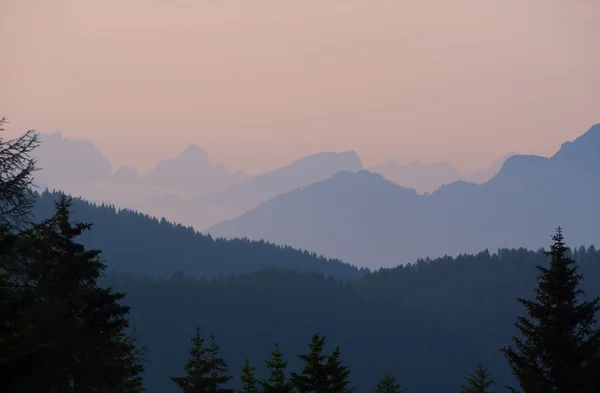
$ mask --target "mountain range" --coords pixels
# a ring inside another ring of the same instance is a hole
[[[279,195],[301,188],[306,187],[316,182],[325,180],[344,170],[353,173],[363,169],[361,161],[356,152],[328,152],[311,155],[295,161],[289,165],[264,174],[220,192],[205,195],[191,201],[188,205],[189,214],[192,214],[192,221],[197,224],[211,222],[206,218],[214,216],[217,222],[233,218]]]
[[[443,186],[431,194],[420,195],[414,190],[394,184],[380,175],[365,170],[355,173],[341,172],[331,178],[271,199],[245,214],[207,229],[213,236],[236,237],[246,236],[251,239],[264,239],[277,243],[312,250],[327,256],[335,256],[356,265],[373,267],[398,265],[423,256],[435,257],[505,247],[536,247],[547,242],[555,227],[560,225],[568,230],[573,241],[580,244],[596,244],[600,233],[600,212],[597,208],[600,197],[600,123],[574,141],[563,144],[556,154],[550,158],[527,155],[515,155],[506,160],[499,173],[487,182],[480,185],[462,181]]]
[[[41,145],[34,153],[41,168],[36,174],[36,182],[42,191],[46,188],[60,190],[79,196],[93,202],[114,204],[120,207],[135,209],[157,217],[162,217],[201,229],[232,219],[278,196],[330,178],[338,173],[345,171],[355,173],[364,169],[361,159],[354,151],[317,153],[295,160],[288,165],[259,175],[251,176],[243,172],[230,172],[223,165],[213,163],[205,150],[196,144],[189,145],[179,156],[159,161],[149,173],[141,174],[129,166],[123,166],[114,171],[110,163],[90,141],[65,139],[58,131],[52,134],[41,134]],[[371,170],[380,172],[389,179],[405,186],[424,192],[461,177],[449,163],[426,165],[415,163],[404,167],[394,161]],[[484,180],[496,173],[504,157],[478,176]]]

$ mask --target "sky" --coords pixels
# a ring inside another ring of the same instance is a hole
[[[228,169],[258,173],[287,164],[297,158],[320,151],[357,151],[366,167],[394,159],[402,163],[418,160],[427,163],[449,160],[465,174],[480,169],[509,152],[552,155],[564,141],[574,139],[600,120],[600,0],[347,0],[341,1],[215,0],[0,0],[0,116],[8,116],[10,133],[61,131],[67,138],[92,140],[115,167],[127,164],[145,173],[159,160],[178,155],[192,142],[205,148],[213,161],[225,164]]]

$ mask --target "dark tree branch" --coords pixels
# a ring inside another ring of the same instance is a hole
[[[39,146],[38,134],[31,129],[21,137],[10,140],[5,140],[0,135],[0,226],[6,226],[19,229],[25,227],[30,223],[32,206],[35,200],[33,192],[33,172],[37,170],[36,159],[31,156],[31,152]],[[0,132],[4,131],[3,125],[7,123],[3,116],[0,120]]]

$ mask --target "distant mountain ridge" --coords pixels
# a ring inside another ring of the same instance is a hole
[[[74,199],[72,220],[92,224],[92,229],[81,236],[77,241],[90,248],[100,249],[108,269],[123,273],[131,273],[151,277],[167,277],[176,272],[183,271],[186,275],[197,278],[250,272],[270,268],[289,269],[302,272],[316,272],[339,279],[345,280],[358,278],[367,273],[337,259],[326,259],[309,252],[275,245],[262,241],[237,240],[231,241],[213,238],[199,233],[190,228],[129,210],[120,210],[108,205],[96,205],[80,199]],[[45,192],[38,196],[33,211],[36,222],[51,216],[54,212],[54,203],[60,194]]]
[[[64,138],[60,132],[55,132],[51,134],[39,134],[40,145],[33,151],[32,156],[37,159],[37,165],[39,169],[35,174],[35,179],[38,187],[57,186],[61,187],[77,184],[87,184],[108,179],[112,174],[112,166],[92,142],[85,140],[73,140]]]
[[[418,161],[403,165],[394,160],[390,160],[384,164],[369,168],[370,171],[378,173],[382,175],[387,179],[401,186],[415,189],[420,193],[430,193],[435,191],[441,186],[449,184],[458,181],[466,181],[479,184],[487,181],[497,174],[506,160],[515,153],[511,153],[496,160],[487,168],[468,176],[459,173],[450,162],[442,162],[426,165]]]
[[[154,169],[141,177],[140,181],[143,183],[168,187],[173,187],[193,193],[193,195],[201,195],[222,190],[248,180],[251,177],[241,171],[233,173],[228,172],[223,165],[212,163],[207,152],[198,145],[190,144],[183,152],[180,156],[158,162]]]
[[[517,155],[508,158],[497,175],[484,184],[478,185],[462,181],[443,186],[430,195],[419,195],[414,191],[389,182],[380,175],[365,171],[354,173],[341,173],[329,179],[275,198],[240,216],[207,229],[207,233],[230,238],[244,235],[252,239],[261,239],[308,249],[330,256],[334,255],[357,265],[373,267],[397,265],[427,255],[433,257],[507,247],[535,247],[546,242],[556,226],[561,225],[568,231],[573,242],[581,244],[597,243],[600,236],[600,211],[597,207],[600,199],[600,125],[596,125],[575,141],[565,143],[552,158]]]
[[[213,164],[207,152],[200,146],[191,143],[179,156],[160,161],[149,173],[140,174],[134,169],[126,165],[119,168],[113,173],[110,163],[90,141],[64,139],[60,133],[41,134],[41,145],[36,152],[42,167],[34,176],[39,189],[61,190],[95,202],[115,204],[119,206],[140,210],[152,215],[168,217],[173,220],[199,228],[203,228],[236,216],[273,197],[327,178],[340,171],[357,171],[362,169],[361,160],[355,152],[327,152],[313,154],[299,159],[284,167],[256,176],[250,176],[242,172],[228,172],[222,164]]]
[[[205,218],[203,227],[234,217],[245,212],[274,197],[328,178],[342,171],[356,172],[362,170],[362,163],[356,152],[349,151],[347,152],[327,152],[310,155],[297,160],[287,166],[271,171],[223,191],[210,194],[193,200],[189,205],[190,212],[195,216],[194,221],[199,222]],[[215,215],[211,220],[205,220],[211,213]]]

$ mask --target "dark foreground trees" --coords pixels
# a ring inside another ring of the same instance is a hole
[[[301,374],[291,373],[291,378],[288,382],[285,371],[287,365],[277,344],[271,355],[271,359],[265,362],[270,375],[265,381],[258,381],[254,374],[256,368],[251,365],[247,357],[245,360],[240,379],[241,387],[237,393],[289,393],[293,392],[304,393],[350,393],[354,391],[349,386],[349,369],[342,365],[340,358],[340,347],[335,348],[329,355],[324,354],[325,337],[315,334],[309,346],[309,353],[296,355],[305,363]],[[182,377],[170,377],[184,393],[229,393],[233,391],[224,387],[231,378],[228,374],[227,362],[218,356],[219,347],[215,342],[214,336],[211,336],[211,345],[206,348],[198,327],[190,349],[190,357],[185,367],[186,375]]]
[[[141,350],[136,348],[134,337],[126,333],[129,308],[120,304],[124,295],[97,286],[97,281],[104,269],[97,250],[87,250],[74,240],[91,226],[87,224],[70,223],[70,200],[64,196],[57,204],[55,216],[16,235],[6,235],[1,241],[5,290],[21,304],[18,310],[11,308],[1,316],[11,328],[9,356],[0,365],[0,390],[14,392],[48,392],[54,390],[62,393],[77,392],[109,392],[132,393],[143,391],[141,376],[143,369],[140,360]]]
[[[17,232],[28,224],[33,200],[30,188],[32,184],[35,167],[35,161],[29,154],[37,145],[37,135],[32,130],[23,136],[14,140],[5,141],[0,134],[0,391],[4,391],[9,381],[17,375],[23,366],[32,363],[32,357],[39,354],[40,348],[30,346],[25,350],[17,350],[23,347],[23,343],[31,334],[31,326],[16,326],[15,321],[30,302],[30,298],[12,286],[13,276],[9,270],[9,262],[17,256],[15,252],[19,239]],[[0,118],[0,133],[4,130],[5,118]]]
[[[18,138],[7,142],[0,137],[0,393],[45,392],[137,393],[143,391],[141,375],[143,370],[140,360],[141,350],[136,348],[134,336],[127,334],[129,308],[120,304],[125,295],[97,286],[97,281],[105,268],[99,257],[101,251],[85,249],[75,238],[92,227],[88,224],[72,223],[70,219],[71,200],[62,196],[56,204],[54,217],[32,226],[30,214],[35,199],[32,191],[35,160],[29,155],[38,145],[37,135],[33,130]],[[3,117],[0,121],[0,132],[5,121]]]
[[[0,227],[22,227],[28,224],[34,199],[31,188],[33,184],[33,174],[36,169],[36,161],[31,155],[32,151],[38,146],[38,135],[33,131],[29,131],[21,137],[11,140],[4,140],[0,134]],[[0,120],[0,133],[4,131],[6,120],[3,116]]]
[[[229,375],[229,369],[226,361],[219,354],[220,349],[213,335],[210,336],[211,341],[209,346],[205,346],[205,341],[201,334],[200,328],[196,328],[196,332],[192,340],[192,346],[189,351],[190,356],[186,364],[185,369],[186,375],[183,377],[171,377],[171,379],[183,393],[232,393],[233,390],[222,386],[233,378]]]
[[[312,338],[309,348],[309,353],[296,355],[305,363],[301,373],[291,372],[291,380],[295,390],[299,393],[350,393],[354,391],[349,385],[349,371],[347,367],[343,366],[340,360],[340,348],[338,347],[329,355],[323,354],[326,338],[315,333]]]
[[[598,357],[600,353],[600,332],[596,327],[596,314],[600,308],[598,298],[590,301],[579,302],[578,298],[584,294],[579,285],[583,277],[578,272],[578,265],[568,254],[561,228],[558,228],[550,251],[546,254],[551,257],[550,267],[537,266],[539,273],[535,301],[518,299],[525,307],[529,317],[519,317],[516,326],[522,337],[513,337],[514,347],[508,347],[503,349],[512,371],[524,393],[550,392],[555,393],[590,393],[599,391],[600,365]]]

